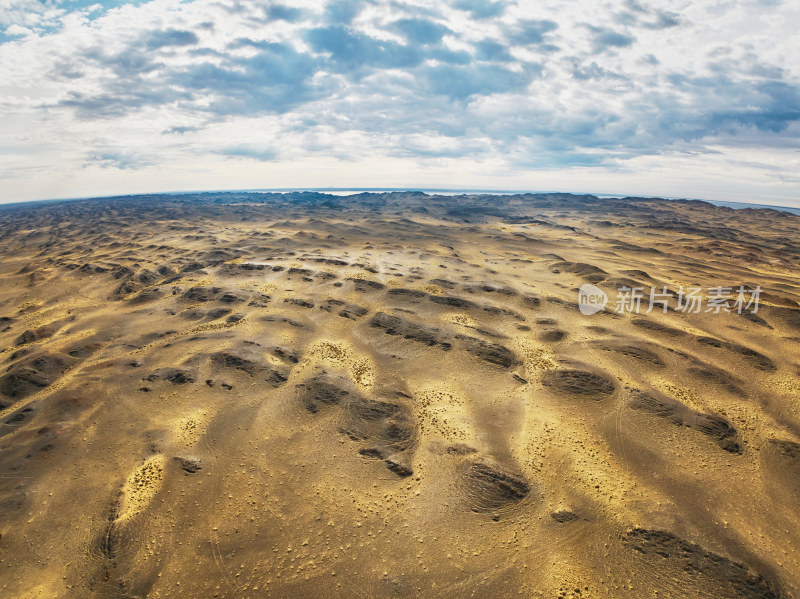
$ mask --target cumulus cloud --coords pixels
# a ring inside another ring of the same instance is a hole
[[[248,146],[234,146],[225,148],[218,151],[221,155],[233,158],[243,158],[263,162],[269,162],[274,160],[279,155],[273,149],[269,148]]]
[[[591,168],[621,169],[646,156],[667,156],[682,152],[718,156],[728,148],[759,147],[783,152],[796,139],[800,121],[800,68],[789,58],[799,51],[789,9],[755,0],[724,10],[712,1],[678,5],[665,1],[610,0],[601,10],[563,4],[558,10],[537,4],[484,0],[455,0],[432,7],[418,0],[330,0],[323,5],[309,0],[257,3],[240,0],[203,0],[106,3],[9,0],[0,9],[0,76],[4,82],[0,143],[35,161],[36,152],[16,129],[24,123],[49,123],[40,135],[51,136],[50,145],[62,145],[78,170],[92,165],[109,171],[147,169],[161,156],[189,165],[202,156],[205,165],[257,160],[266,164],[334,155],[357,161],[379,155],[427,164],[436,159],[485,161],[525,173],[528,169]],[[736,41],[727,37],[726,30],[738,31]],[[111,134],[119,145],[108,149]],[[761,19],[769,11],[774,20]]]
[[[265,12],[268,19],[279,21],[281,20],[293,23],[302,20],[305,15],[305,11],[299,8],[280,4],[273,4],[266,7]]]
[[[26,27],[20,25],[15,23],[5,29],[5,34],[12,37],[29,35],[34,32],[32,30]]]
[[[189,133],[193,133],[202,130],[202,127],[190,126],[172,126],[162,131],[162,135],[183,135]]]
[[[519,45],[538,44],[542,44],[545,40],[546,35],[558,28],[558,23],[548,19],[543,20],[525,19],[515,24],[514,30],[509,37],[512,42]]]
[[[325,11],[325,15],[330,22],[338,24],[350,24],[356,16],[360,13],[366,3],[365,0],[331,0],[326,6]]]
[[[406,18],[395,21],[392,26],[401,32],[410,43],[430,44],[440,42],[443,36],[452,31],[449,28],[439,23],[429,20],[421,18]]]
[[[514,60],[507,46],[492,39],[484,39],[474,43],[475,53],[476,60],[506,62]]]
[[[636,26],[652,29],[664,29],[680,25],[680,17],[677,13],[667,10],[645,6],[634,0],[627,0],[623,8],[617,13],[616,20],[617,22],[625,25]]]
[[[468,12],[474,19],[486,19],[499,16],[505,11],[505,5],[503,1],[480,0],[457,0],[452,4],[456,8]]]
[[[525,72],[519,72],[498,66],[482,64],[465,66],[435,66],[424,69],[422,83],[427,92],[445,96],[453,100],[463,101],[476,96],[488,96],[526,87],[536,70]]]
[[[151,159],[130,151],[121,150],[119,151],[103,151],[89,154],[83,167],[95,166],[104,169],[115,169],[119,170],[138,169],[154,164]]]
[[[587,27],[591,33],[595,52],[600,52],[614,48],[623,48],[631,45],[637,40],[634,36],[608,28],[589,25]]]
[[[197,44],[199,41],[198,37],[194,32],[174,29],[168,29],[170,30],[154,31],[146,35],[145,46],[147,50],[155,50],[171,46],[185,46]]]
[[[204,61],[184,67],[172,69],[164,78],[171,88],[183,89],[192,94],[200,94],[204,97],[197,109],[223,115],[263,113],[284,113],[317,97],[320,92],[311,80],[315,72],[316,60],[307,54],[298,52],[290,46],[282,43],[264,42],[256,54],[245,57],[229,55],[219,64]]]
[[[311,29],[306,32],[305,38],[313,50],[330,56],[333,69],[354,70],[363,67],[400,68],[416,66],[422,62],[423,54],[417,46],[382,40],[340,25]]]

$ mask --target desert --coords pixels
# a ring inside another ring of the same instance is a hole
[[[561,194],[443,195],[417,192],[333,194],[295,192],[172,194],[0,206],[0,595],[7,597],[306,597],[779,598],[800,594],[800,215],[772,209],[730,209],[699,201]],[[761,289],[757,309],[683,312],[674,303],[648,311],[647,291],[640,310],[616,310],[619,289],[656,289],[674,294],[685,287]],[[579,311],[579,289],[588,283],[608,294],[609,303],[592,316]]]

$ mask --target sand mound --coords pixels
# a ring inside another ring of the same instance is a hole
[[[547,387],[552,387],[555,391],[565,394],[599,401],[613,394],[616,389],[615,383],[608,377],[584,370],[564,369],[557,369],[546,372],[541,382]]]

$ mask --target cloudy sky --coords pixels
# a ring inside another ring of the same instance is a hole
[[[162,0],[119,2],[80,0],[0,0],[0,202],[162,191],[265,188],[388,187],[557,190],[673,196],[800,206],[800,3],[796,0],[614,0],[590,2],[537,0],[353,0],[268,2],[253,0]]]

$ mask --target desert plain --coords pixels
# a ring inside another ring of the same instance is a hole
[[[778,210],[721,208],[704,202],[549,194],[444,196],[415,193],[231,193],[137,196],[0,207],[0,596],[26,598],[492,597],[565,598],[773,598],[800,595],[800,216]],[[615,310],[619,288],[716,288],[761,288],[758,310],[687,313],[678,309]],[[578,289],[594,284],[611,298],[605,309],[588,316],[579,311]]]

